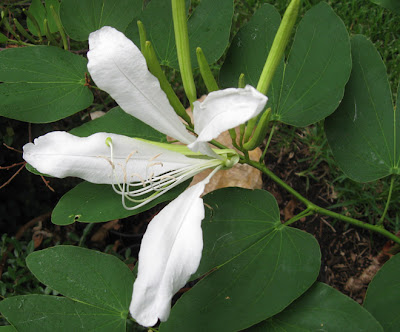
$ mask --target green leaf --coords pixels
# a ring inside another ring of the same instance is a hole
[[[58,28],[53,16],[50,10],[50,6],[52,5],[57,13],[59,12],[60,4],[58,0],[45,0],[45,8],[43,5],[41,0],[32,0],[31,4],[29,8],[29,12],[31,13],[36,20],[39,26],[40,30],[42,36],[45,35],[44,23],[44,19],[47,19],[49,27],[51,33],[57,32]],[[29,30],[33,35],[38,36],[38,32],[35,26],[29,18],[27,18],[27,25]]]
[[[132,273],[124,263],[114,256],[102,253],[97,251],[79,247],[69,246],[58,246],[34,252],[27,257],[26,261],[28,267],[39,280],[41,282],[60,293],[69,298],[106,310],[127,316],[131,299],[134,277]]]
[[[123,32],[131,21],[135,17],[140,13],[143,1],[139,0],[120,0],[116,1],[112,0],[63,0],[60,9],[60,17],[67,34],[73,39],[79,41],[83,41],[87,40],[90,33],[99,29],[104,26],[111,26]]]
[[[245,82],[251,86],[256,87],[270,49],[280,23],[280,15],[273,5],[265,4],[257,10],[246,26],[242,27],[233,40],[228,52],[226,59],[221,69],[219,80],[222,87],[236,87],[238,84],[238,79],[241,73],[245,73]],[[273,102],[274,98],[279,96],[283,71],[283,60],[278,68],[268,92],[269,103],[277,104],[277,101]]]
[[[335,159],[346,175],[355,181],[364,182],[373,181],[391,174],[399,174],[400,137],[396,137],[400,125],[393,107],[390,88],[385,67],[378,53],[372,43],[365,36],[357,35],[352,38],[352,48],[353,68],[351,76],[346,88],[345,95],[341,104],[337,111],[325,121],[325,131]]]
[[[4,82],[0,87],[0,115],[18,120],[36,123],[52,122],[73,114],[91,105],[93,99],[93,95],[85,84],[85,78],[87,59],[52,46],[33,46],[3,50],[0,54],[0,81]]]
[[[306,126],[322,119],[334,112],[342,99],[345,85],[348,80],[351,69],[350,44],[347,31],[342,21],[326,3],[322,2],[309,10],[304,16],[298,27],[285,71],[279,98],[274,99],[274,104],[269,104],[273,112],[273,119],[295,126]]]
[[[9,40],[8,39],[4,34],[0,33],[0,43],[5,43]]]
[[[369,285],[364,303],[364,307],[381,323],[385,331],[385,332],[400,331],[400,285],[399,281],[400,271],[400,254],[397,254],[388,261],[378,272]]]
[[[178,196],[188,186],[187,181],[181,184],[147,204],[135,210],[126,210],[122,205],[120,195],[115,193],[111,185],[100,185],[87,182],[82,182],[63,196],[54,209],[52,213],[52,223],[59,225],[68,225],[76,221],[88,223],[92,223],[103,222],[127,217],[147,210],[162,202],[171,200]]]
[[[270,193],[260,190],[248,190],[237,188],[229,188],[211,192],[204,199],[208,214],[202,224],[204,239],[203,257],[196,277],[206,274],[189,292],[185,293],[175,305],[167,322],[161,324],[161,331],[238,331],[253,325],[274,315],[281,311],[309,288],[314,282],[319,272],[320,264],[320,253],[318,245],[313,236],[297,229],[284,226],[279,222],[279,209],[276,201]]]
[[[12,325],[8,325],[6,326],[0,326],[0,331],[3,332],[17,332],[17,331]]]
[[[215,62],[221,57],[229,43],[230,28],[233,15],[233,0],[202,0],[188,20],[188,29],[192,67],[197,67],[196,47],[201,47],[207,59],[210,64]],[[139,35],[136,21],[140,19],[143,23],[147,33],[147,38],[151,41],[160,62],[162,64],[179,70],[175,42],[172,17],[171,1],[162,0],[152,0],[138,18],[131,23],[127,28],[126,35],[135,42],[136,45],[140,45],[139,40]]]
[[[14,325],[18,332],[47,331],[67,332],[74,331],[126,332],[126,319],[122,319],[119,313],[114,312],[71,300],[67,298],[53,296],[39,295],[26,295],[24,296],[16,296],[8,298],[0,302],[0,310],[2,314],[8,321]]]
[[[400,13],[400,2],[397,0],[370,0],[374,3],[391,10],[396,13]]]
[[[41,282],[68,297],[33,295],[11,297],[0,302],[0,310],[5,318],[16,327],[19,332],[27,331],[125,331],[134,279],[134,274],[116,257],[92,250],[70,246],[58,246],[29,254],[27,258],[27,266]]]
[[[162,134],[151,127],[125,112],[118,106],[108,111],[105,115],[84,124],[71,130],[70,133],[77,136],[84,137],[88,136],[97,132],[102,132],[113,133],[132,137],[145,139],[158,142],[167,142],[165,135]]]
[[[250,328],[249,331],[253,332],[264,331],[359,331],[372,332],[383,331],[382,327],[370,313],[350,298],[336,290],[325,284],[317,282],[304,294],[282,312],[264,322]]]

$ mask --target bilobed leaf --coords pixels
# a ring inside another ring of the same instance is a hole
[[[364,306],[382,325],[385,332],[394,332],[400,330],[400,285],[399,281],[400,271],[400,254],[398,254],[391,258],[378,272],[372,281],[369,285],[365,299]]]
[[[378,53],[371,42],[361,35],[357,35],[352,38],[352,49],[353,67],[351,76],[346,88],[345,96],[338,110],[325,121],[325,131],[335,159],[345,174],[355,181],[364,182],[373,181],[386,176],[399,173],[400,139],[399,135],[400,123],[393,108],[390,88],[385,67]]]
[[[273,5],[265,4],[253,15],[248,24],[241,28],[233,40],[221,70],[219,79],[221,87],[237,87],[239,75],[245,73],[245,82],[251,86],[256,87],[274,38],[280,23],[280,15]],[[283,59],[277,70],[268,92],[268,105],[277,103],[274,99],[279,97],[283,72]]]
[[[400,14],[400,2],[397,0],[371,0],[372,2],[388,9],[391,10],[396,13]]]
[[[71,130],[70,133],[77,136],[84,137],[88,136],[97,132],[102,132],[113,133],[136,138],[141,138],[158,142],[166,142],[166,136],[162,134],[146,124],[130,115],[125,112],[118,106],[108,111],[105,115],[84,124]]]
[[[197,67],[196,47],[201,47],[209,63],[213,63],[221,57],[228,45],[231,23],[233,15],[233,0],[202,0],[188,20],[188,31],[192,66]],[[175,40],[172,16],[171,2],[163,0],[152,0],[137,19],[142,21],[147,33],[147,38],[151,41],[161,64],[180,70],[179,68],[176,51]],[[126,35],[133,40],[136,45],[139,45],[139,37],[136,19],[127,28]]]
[[[45,6],[43,5],[41,0],[32,0],[31,4],[29,8],[29,11],[36,20],[39,26],[41,35],[45,36],[44,19],[48,19],[48,25],[51,33],[57,32],[58,28],[53,15],[50,9],[50,6],[53,6],[56,13],[59,13],[60,4],[58,0],[45,0]],[[35,26],[29,18],[27,18],[27,25],[29,30],[33,35],[38,36],[38,32]]]
[[[265,321],[250,328],[248,332],[275,331],[343,331],[366,331],[374,332],[383,331],[382,327],[374,317],[360,305],[347,296],[325,284],[317,282],[298,299],[282,312]]]
[[[114,256],[102,253],[97,251],[79,247],[69,246],[58,246],[34,252],[27,257],[27,266],[40,281],[65,296],[103,309],[127,314],[132,292],[132,287],[134,280],[133,274],[126,265]]]
[[[273,112],[273,119],[295,126],[306,126],[322,119],[334,112],[342,99],[345,85],[348,80],[351,69],[350,43],[347,31],[342,21],[326,3],[322,2],[309,10],[299,24],[284,73],[279,99],[274,99],[274,104],[269,104]]]
[[[63,0],[60,9],[60,16],[64,27],[68,35],[74,40],[81,41],[87,40],[90,33],[99,29],[104,26],[111,26],[122,32],[124,32],[129,23],[140,14],[143,1],[139,0],[120,0],[116,1],[112,0]]]
[[[67,298],[53,296],[39,295],[13,296],[0,302],[0,311],[5,318],[15,326],[16,330],[10,330],[21,332],[44,331],[55,331],[64,332],[77,331],[126,332],[126,319],[121,319],[119,312],[114,312],[71,300]]]
[[[279,210],[276,200],[269,192],[258,190],[254,191],[236,188],[227,188],[210,193],[204,199],[208,214],[202,224],[204,239],[203,257],[198,271],[194,277],[205,275],[190,291],[185,293],[173,307],[168,321],[161,324],[161,331],[238,331],[251,326],[276,314],[282,310],[307,290],[314,282],[319,272],[320,262],[320,252],[317,242],[311,235],[294,228],[283,226],[279,220]]]
[[[145,205],[135,210],[126,210],[122,205],[121,196],[115,193],[111,185],[100,185],[87,182],[82,182],[63,196],[54,209],[52,213],[52,223],[59,225],[68,225],[76,221],[88,223],[92,223],[103,222],[127,217],[147,210],[162,202],[174,199],[187,187],[188,183],[183,183]]]
[[[56,47],[46,46],[34,46],[4,50],[0,54],[0,81],[4,82],[0,87],[0,115],[14,119],[35,123],[52,122],[73,114],[89,106],[93,100],[93,95],[85,84],[85,77],[87,60],[82,57],[60,49]]]
[[[19,332],[30,331],[126,331],[126,324],[134,279],[134,275],[125,264],[116,257],[92,250],[70,246],[58,246],[31,253],[27,258],[27,265],[36,277],[43,283],[67,297],[37,295],[17,296],[6,299],[0,302],[0,310],[2,314]]]

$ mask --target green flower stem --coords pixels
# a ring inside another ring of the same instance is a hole
[[[267,133],[269,125],[269,121],[271,114],[271,108],[268,108],[261,116],[258,124],[251,139],[243,145],[244,149],[248,151],[254,150],[264,139]]]
[[[12,35],[20,42],[21,42],[19,35],[16,33],[14,31],[10,25],[7,19],[4,17],[3,22],[5,29]],[[3,13],[2,11],[2,16],[3,16],[4,11]],[[4,15],[5,16],[5,13]]]
[[[153,47],[150,41],[145,41],[145,50],[143,53],[146,59],[147,64],[151,73],[156,76],[160,83],[161,89],[165,92],[170,103],[173,108],[174,108],[175,112],[191,126],[192,126],[190,118],[182,104],[172,88],[165,75],[160,65],[156,55]]]
[[[146,47],[147,36],[145,28],[143,24],[139,19],[137,22],[137,24],[139,32],[140,42],[141,51],[144,55]]]
[[[50,43],[51,44],[55,45],[59,46],[58,45],[57,41],[56,41],[51,33],[49,28],[48,21],[47,19],[44,19],[44,26],[45,34],[47,38]]]
[[[384,227],[383,224],[385,218],[389,207],[393,190],[395,178],[395,175],[392,175],[390,185],[388,197],[386,203],[383,214],[382,215],[380,219],[377,224],[377,226]]]
[[[54,5],[50,5],[50,10],[57,26],[57,28],[60,34],[63,44],[63,48],[66,50],[68,50],[68,43],[63,26],[62,25],[60,18],[58,14],[55,10],[53,6]]]
[[[40,44],[43,40],[42,37],[39,25],[36,19],[35,18],[28,10],[24,9],[23,10],[23,11],[25,14],[31,21],[35,27],[36,28],[39,39]]]
[[[248,159],[246,160],[241,159],[241,163],[246,163],[258,169],[269,177],[275,182],[294,196],[296,197],[296,199],[306,205],[306,208],[314,213],[320,214],[332,217],[343,221],[348,223],[383,235],[391,240],[396,243],[400,244],[400,238],[381,227],[376,225],[372,225],[350,217],[342,215],[338,213],[325,209],[314,204],[304,197],[294,189],[287,184],[271,171],[264,165],[253,161]]]
[[[198,61],[200,72],[204,82],[208,90],[208,92],[211,92],[219,90],[218,84],[217,83],[212,73],[208,63],[204,54],[201,48],[197,46],[196,51],[197,61]]]
[[[185,0],[171,0],[172,6],[172,11],[176,44],[177,53],[180,70],[184,89],[187,96],[192,107],[194,101],[196,101],[197,97],[195,85],[192,70],[190,54],[189,41],[187,25],[187,19],[185,5]]]
[[[257,86],[257,90],[266,95],[276,70],[283,56],[297,18],[301,1],[299,0],[292,0],[287,8],[275,37],[266,61]],[[247,142],[252,133],[257,121],[257,117],[249,121],[246,129],[245,138],[245,142]]]
[[[245,86],[245,74],[243,73],[241,73],[238,80],[238,88],[244,88]],[[240,127],[240,133],[239,144],[241,147],[243,143],[243,139],[245,131],[245,124],[241,124]]]
[[[36,41],[23,27],[18,21],[15,17],[13,20],[13,21],[16,27],[20,34],[33,43],[36,43]]]
[[[274,126],[273,124],[267,141],[267,142],[261,157],[260,158],[260,162],[263,162],[265,158],[268,148],[272,138],[276,128],[275,124]]]

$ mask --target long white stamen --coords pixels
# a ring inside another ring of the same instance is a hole
[[[192,164],[160,174],[160,167],[162,171],[163,163],[156,160],[161,154],[161,153],[149,159],[146,168],[146,178],[142,178],[138,173],[127,174],[128,161],[134,162],[131,158],[139,151],[133,151],[126,157],[124,165],[120,164],[115,165],[113,157],[113,146],[111,138],[106,140],[106,144],[110,147],[110,158],[106,158],[109,162],[112,168],[112,187],[115,192],[121,196],[122,204],[125,209],[130,210],[134,210],[139,208],[159,197],[163,194],[189,179],[195,175],[206,169],[215,168],[208,177],[211,177],[218,170],[223,167],[223,161],[216,159],[208,159],[199,164]],[[122,171],[122,179],[117,175],[121,173],[117,171],[116,167],[121,167],[120,171]],[[133,206],[127,206],[127,200],[136,204]],[[154,167],[159,167],[158,172],[154,171]]]

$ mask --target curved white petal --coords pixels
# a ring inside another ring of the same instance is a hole
[[[106,26],[94,32],[89,35],[88,69],[92,78],[99,88],[109,93],[124,111],[130,114],[163,133],[175,138],[182,142],[187,144],[194,141],[194,137],[186,131],[185,127],[171,106],[165,94],[160,87],[159,82],[148,70],[146,62],[140,50],[124,34],[113,28]]]
[[[188,158],[183,155],[143,141],[121,135],[106,133],[97,133],[87,137],[78,137],[65,132],[51,132],[34,140],[34,143],[28,143],[23,148],[24,152],[23,158],[41,173],[60,178],[71,176],[78,177],[93,183],[102,184],[107,184],[127,182],[140,182],[152,174],[155,176],[190,165],[196,165],[206,162],[202,159]],[[113,157],[111,161],[111,148],[105,144],[108,137],[112,138]],[[126,174],[126,182],[124,179]]]
[[[206,97],[203,102],[194,102],[194,112],[193,110],[195,131],[198,135],[196,141],[187,146],[194,151],[200,151],[201,147],[201,142],[207,142],[217,137],[223,132],[239,125],[258,115],[264,108],[267,102],[268,98],[249,85],[242,89],[230,88],[213,92]]]
[[[130,311],[133,318],[140,324],[144,326],[154,326],[158,320],[165,321],[169,318],[172,297],[179,289],[185,285],[189,278],[197,269],[200,262],[203,245],[201,223],[204,217],[204,210],[203,201],[200,197],[208,180],[208,178],[188,189],[165,207],[150,223],[143,238],[139,255],[139,262],[138,275],[134,285]]]

